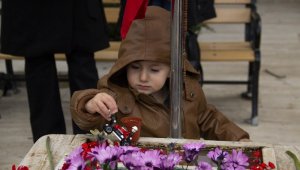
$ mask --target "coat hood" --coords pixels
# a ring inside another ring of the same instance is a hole
[[[170,38],[171,30],[171,16],[170,11],[157,6],[148,6],[144,19],[137,19],[133,21],[131,26],[125,38],[121,43],[118,55],[118,59],[111,69],[108,75],[106,75],[106,79],[114,83],[122,86],[127,85],[126,70],[125,70],[127,65],[135,61],[143,60],[154,61],[170,64],[171,46],[171,36]],[[191,72],[198,73],[190,67]]]
[[[127,83],[127,79],[121,80],[126,77],[126,70],[122,70],[129,64],[135,61],[141,60],[160,61],[158,62],[170,63],[170,18],[170,12],[160,7],[154,6],[149,6],[146,11],[145,18],[143,19],[137,19],[133,21],[125,39],[121,43],[118,55],[118,59],[111,69],[109,73],[109,77],[112,77],[112,81],[116,80],[118,83],[126,81]]]

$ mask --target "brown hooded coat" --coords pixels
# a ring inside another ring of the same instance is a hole
[[[126,67],[129,63],[140,60],[145,60],[156,61],[166,63],[170,63],[170,13],[162,8],[151,6],[147,10],[145,19],[138,19],[133,22],[125,39],[121,45],[119,53],[119,58],[108,74],[98,81],[98,89],[89,89],[75,92],[71,101],[71,112],[74,120],[79,127],[85,130],[88,130],[97,128],[101,130],[105,122],[104,118],[99,114],[94,114],[88,113],[85,109],[85,104],[98,93],[105,92],[113,96],[117,103],[119,111],[117,115],[117,119],[124,117],[140,117],[142,121],[141,137],[169,137],[170,125],[170,112],[169,108],[162,104],[157,102],[153,96],[149,95],[141,94],[134,90],[128,87],[126,75]],[[198,139],[201,137],[205,139],[216,140],[230,140],[234,141],[250,137],[247,133],[229,120],[212,106],[207,104],[204,94],[201,87],[198,82],[199,74],[192,67],[187,60],[184,60],[184,71],[183,108],[182,133],[183,138]]]

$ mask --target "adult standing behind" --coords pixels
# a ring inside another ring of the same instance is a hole
[[[25,57],[25,69],[26,83],[30,112],[30,119],[34,142],[43,135],[54,133],[59,134],[66,133],[65,123],[61,103],[54,53],[65,53],[67,57],[68,71],[71,95],[75,91],[82,89],[95,88],[98,79],[98,75],[94,58],[94,52],[105,48],[109,46],[106,25],[106,21],[102,1],[98,0],[45,0],[41,1],[31,0],[2,0],[2,34],[1,32],[2,53],[10,54]],[[73,123],[73,131],[75,134],[83,132]]]

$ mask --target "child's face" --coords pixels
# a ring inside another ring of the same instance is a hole
[[[169,77],[170,67],[169,65],[163,63],[151,61],[135,61],[137,62],[130,63],[127,67],[127,77],[129,85],[140,93],[147,94],[152,94],[159,91],[164,85],[167,78]]]

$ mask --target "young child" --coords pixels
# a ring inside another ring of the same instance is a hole
[[[169,92],[170,54],[170,13],[162,8],[153,6],[148,6],[145,18],[134,20],[127,34],[126,38],[122,41],[119,52],[119,58],[108,74],[98,81],[98,89],[90,89],[78,91],[72,96],[71,105],[71,112],[74,120],[81,129],[88,130],[97,128],[101,130],[106,121],[110,120],[110,116],[116,113],[117,119],[125,117],[138,117],[142,119],[142,126],[140,134],[144,137],[169,137],[170,125]],[[236,141],[244,139],[249,139],[249,134],[229,120],[212,106],[207,104],[204,94],[198,81],[199,73],[195,71],[190,63],[185,58],[184,63],[184,70],[185,74],[184,78],[183,99],[182,136],[185,138],[196,139],[202,138],[210,140],[227,140]]]

